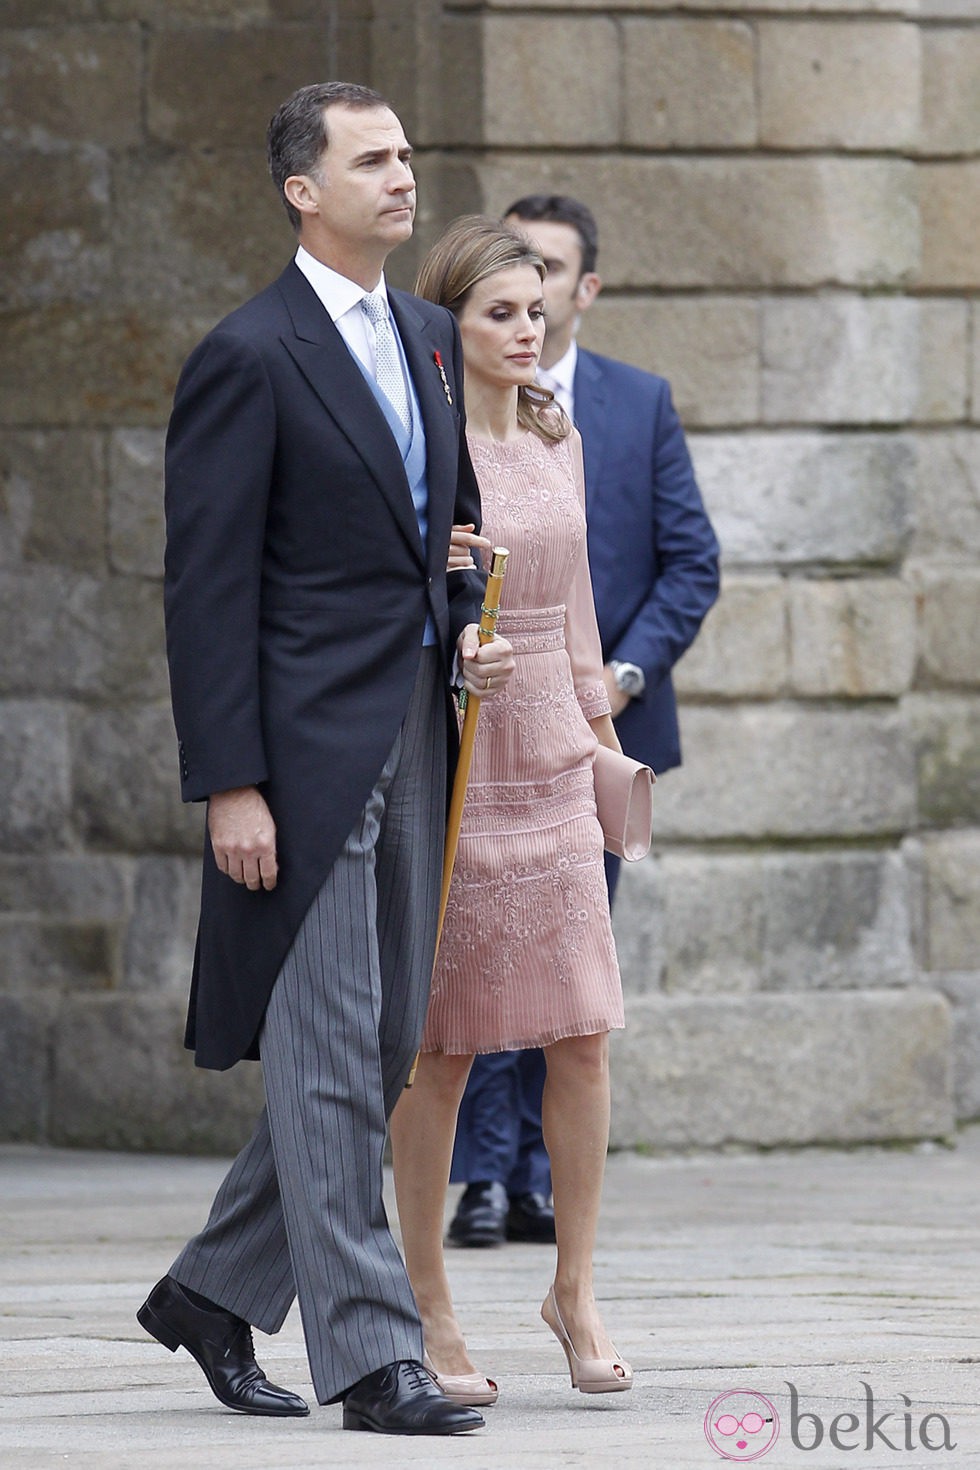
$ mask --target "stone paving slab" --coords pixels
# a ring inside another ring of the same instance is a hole
[[[185,1353],[169,1355],[138,1328],[133,1311],[203,1213],[225,1165],[221,1160],[0,1148],[0,1470],[278,1470],[320,1467],[449,1465],[475,1470],[524,1470],[527,1466],[691,1470],[746,1462],[754,1446],[723,1459],[705,1440],[702,1421],[714,1398],[739,1388],[770,1397],[782,1422],[779,1439],[758,1462],[768,1470],[980,1467],[980,1128],[961,1134],[955,1146],[651,1158],[622,1153],[610,1159],[596,1280],[607,1320],[637,1374],[634,1393],[592,1399],[571,1392],[560,1350],[536,1316],[554,1261],[548,1247],[518,1246],[449,1255],[458,1305],[475,1357],[501,1384],[501,1398],[480,1433],[446,1441],[343,1434],[337,1408],[315,1409],[308,1421],[252,1420],[220,1410]],[[296,1311],[276,1338],[259,1337],[259,1358],[278,1380],[312,1397]],[[947,1422],[953,1450],[924,1448],[919,1429],[927,1414],[926,1437],[939,1445]],[[879,1431],[867,1449],[867,1393],[869,1384]],[[793,1424],[789,1384],[797,1390],[799,1420]]]

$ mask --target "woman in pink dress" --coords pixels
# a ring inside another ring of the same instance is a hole
[[[416,290],[454,311],[464,349],[468,444],[481,488],[484,536],[455,527],[450,568],[468,565],[492,543],[510,549],[498,628],[514,647],[517,668],[506,690],[481,710],[456,863],[416,1080],[395,1109],[391,1128],[399,1215],[407,1266],[424,1325],[428,1364],[449,1395],[473,1404],[493,1403],[497,1387],[473,1368],[455,1315],[443,1257],[443,1218],[457,1112],[474,1053],[543,1046],[548,1061],[542,1120],[552,1169],[557,1246],[556,1273],[541,1313],[565,1350],[573,1386],[590,1393],[628,1389],[633,1377],[605,1332],[593,1294],[592,1261],[609,1129],[608,1032],[624,1025],[622,993],[603,871],[603,839],[595,809],[592,762],[598,742],[619,750],[607,698],[587,561],[581,440],[548,391],[532,385],[544,336],[543,262],[526,238],[488,218],[468,215],[452,224],[424,262]]]

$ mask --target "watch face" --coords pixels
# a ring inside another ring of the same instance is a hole
[[[630,695],[636,695],[643,687],[643,676],[637,669],[628,667],[621,667],[616,674],[616,684],[621,691]]]

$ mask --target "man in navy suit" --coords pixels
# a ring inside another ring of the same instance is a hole
[[[184,799],[208,801],[208,836],[187,1034],[199,1065],[223,1070],[244,1057],[261,1057],[267,1106],[217,1194],[209,1217],[138,1311],[139,1322],[168,1349],[190,1352],[223,1405],[250,1414],[290,1417],[309,1413],[302,1398],[269,1382],[256,1362],[250,1327],[276,1333],[298,1296],[314,1389],[319,1403],[343,1402],[344,1428],[398,1434],[451,1434],[482,1425],[481,1415],[444,1397],[424,1368],[420,1315],[381,1200],[386,1120],[402,1090],[420,1040],[433,964],[448,771],[457,730],[449,684],[455,654],[470,692],[487,698],[505,683],[514,662],[505,639],[478,646],[476,622],[483,589],[477,573],[445,576],[452,522],[479,522],[479,496],[464,437],[460,335],[450,312],[385,286],[386,256],[411,235],[416,201],[410,149],[399,120],[376,92],[336,81],[302,88],[278,109],[268,131],[270,169],[299,242],[293,258],[275,282],[217,325],[190,356],[177,388],[166,453],[167,539],[165,597],[169,666]]]
[[[681,763],[679,733],[671,670],[693,640],[719,589],[719,549],[696,483],[684,434],[665,379],[577,347],[578,322],[602,289],[596,270],[598,235],[595,219],[585,204],[567,196],[534,195],[517,200],[506,212],[506,221],[530,235],[545,259],[547,332],[537,379],[551,389],[581,432],[584,449],[589,560],[610,701],[623,751],[661,773]],[[542,1052],[533,1050],[476,1057],[460,1113],[451,1179],[468,1184],[448,1233],[460,1245],[489,1245],[504,1240],[554,1240],[548,1160],[541,1133],[541,1095],[545,1070]],[[615,892],[620,860],[605,854],[610,902]]]

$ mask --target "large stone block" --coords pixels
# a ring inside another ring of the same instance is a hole
[[[915,592],[919,618],[919,684],[980,687],[980,571],[959,566],[940,566],[919,564],[911,571],[911,582]]]
[[[42,562],[97,573],[105,569],[105,519],[106,481],[104,443],[100,433],[53,430],[46,431],[0,432],[0,564]]]
[[[99,0],[5,0],[2,14],[4,25],[11,28],[31,27],[71,21],[77,24],[99,18]]]
[[[140,83],[141,75],[141,37],[137,26],[109,26],[90,24],[84,26],[0,31],[0,74],[6,79],[0,98],[0,136],[6,144],[48,149],[63,143],[89,143],[123,147],[135,146],[142,138]]]
[[[259,1065],[245,1063],[227,1074],[199,1070],[182,1045],[185,1004],[179,997],[127,995],[65,998],[54,1031],[54,1075],[49,1141],[62,1145],[191,1152],[237,1152],[249,1136],[264,1102]]]
[[[186,995],[188,991],[200,903],[201,863],[199,859],[145,858],[137,862],[132,910],[125,939],[123,959],[123,984],[128,990]]]
[[[819,11],[823,13],[870,14],[881,12],[917,15],[922,11],[931,15],[973,15],[974,0],[725,0],[724,10],[732,14],[755,14],[773,11],[789,13]],[[585,11],[608,8],[608,0],[535,0],[535,9]],[[678,9],[677,0],[621,0],[616,9],[650,11]],[[488,10],[526,9],[527,0],[486,0]],[[714,12],[719,9],[718,0],[684,0],[684,9],[694,12],[702,10]]]
[[[112,183],[115,194],[134,204],[113,224],[116,259],[111,301],[149,308],[164,308],[201,319],[202,331],[274,279],[295,252],[295,242],[282,204],[269,175],[260,138],[251,147],[181,148],[121,155],[113,160]],[[248,200],[248,229],[242,229],[242,207]]]
[[[103,990],[112,988],[119,975],[120,930],[115,926],[97,922],[37,918],[27,919],[2,916],[0,920],[0,972],[4,992],[35,996],[39,990],[57,991]]]
[[[787,685],[788,645],[784,580],[779,578],[732,574],[724,576],[720,598],[708,616],[695,641],[674,670],[675,688],[682,697],[723,697],[729,699],[771,697],[784,693]]]
[[[620,39],[616,22],[609,17],[549,18],[532,14],[519,17],[487,16],[482,27],[484,78],[484,143],[526,145],[530,140],[547,138],[552,145],[607,144],[618,142],[620,121]]]
[[[154,29],[225,21],[234,26],[261,25],[280,13],[284,19],[298,18],[291,11],[296,11],[299,18],[306,18],[315,0],[97,0],[101,10],[109,19],[132,19],[150,23]],[[323,13],[322,0],[319,0],[319,14]]]
[[[937,977],[942,991],[950,1002],[953,1028],[953,1081],[955,1110],[959,1121],[976,1120],[980,1115],[980,969],[971,971],[943,973]]]
[[[111,563],[115,570],[155,578],[162,578],[165,535],[164,518],[163,475],[164,433],[155,429],[128,429],[115,432],[110,438],[109,459],[109,547]]]
[[[655,801],[655,822],[659,840],[794,839],[884,836],[902,834],[913,825],[915,814],[915,773],[912,743],[902,718],[887,708],[859,707],[847,710],[780,705],[725,707],[687,707],[681,717],[686,764],[661,785]]]
[[[791,685],[795,692],[807,696],[894,697],[910,688],[915,662],[915,606],[911,588],[895,579],[850,579],[822,581],[798,580],[789,584],[788,595],[791,650]]]
[[[980,288],[980,253],[975,246],[980,234],[980,160],[919,164],[918,176],[921,217],[921,267],[917,283],[930,288]]]
[[[59,568],[45,566],[0,572],[0,616],[7,635],[0,643],[0,692],[7,695],[85,695],[98,689],[102,651],[99,629],[94,625],[93,610],[101,585],[93,577]]]
[[[977,14],[974,9],[972,27],[922,28],[923,75],[922,82],[922,129],[920,146],[923,151],[947,154],[980,152],[980,32],[976,25]]]
[[[227,146],[261,149],[267,121],[290,92],[316,78],[332,76],[328,25],[322,25],[262,26],[235,28],[192,26],[155,31],[150,40],[147,80],[147,121],[151,136],[167,143],[199,148]]]
[[[132,907],[133,863],[86,853],[0,858],[0,990],[32,996],[62,990],[106,989],[120,980],[122,941]]]
[[[0,856],[0,912],[10,917],[50,916],[73,922],[84,920],[102,923],[121,922],[131,907],[132,863],[124,859],[110,858],[88,853],[57,853],[40,856]]]
[[[175,736],[169,709],[163,704],[104,709],[76,715],[72,725],[72,777],[74,822],[81,840],[96,849],[197,854],[202,847],[204,816],[202,805],[180,803]]]
[[[762,413],[766,422],[861,423],[901,423],[911,420],[956,420],[962,418],[967,396],[967,349],[968,309],[965,303],[849,296],[832,298],[770,299],[762,304]]]
[[[973,823],[980,826],[980,697],[963,698],[920,695],[904,701],[916,749],[918,784],[919,821],[925,826],[937,828]]]
[[[970,320],[966,302],[922,300],[919,322],[918,361],[919,365],[919,387],[915,417],[925,424],[961,420],[967,416],[970,385]]]
[[[915,530],[910,549],[917,557],[977,560],[980,556],[980,430],[966,429],[922,435],[916,441]]]
[[[699,482],[729,567],[826,563],[891,565],[902,557],[910,534],[916,462],[912,440],[896,435],[785,433],[692,435],[690,442]]]
[[[526,153],[497,152],[477,162],[486,208],[493,212],[528,190],[570,193],[589,200],[603,230],[603,274],[609,286],[762,287],[841,285],[889,286],[911,281],[920,265],[919,199],[915,164],[899,159],[817,157],[646,158],[559,152],[537,155],[533,171]]]
[[[918,14],[924,19],[961,19],[976,20],[976,9],[975,0],[904,0],[912,12]]]
[[[35,994],[30,998],[0,994],[0,1139],[5,1142],[41,1142],[46,1140],[48,1120],[50,1076],[50,1039],[54,1010],[53,997]]]
[[[608,356],[625,360],[670,380],[677,410],[686,425],[731,425],[755,422],[759,414],[759,324],[756,303],[742,298],[645,299],[603,296],[585,317],[580,338],[582,344]]]
[[[613,1090],[613,1146],[685,1147],[745,1143],[775,1146],[944,1136],[952,1130],[949,1006],[939,993],[919,990],[772,996],[718,996],[708,1005],[700,998],[646,996],[629,1002],[626,1032],[614,1034],[611,1065]]]
[[[43,167],[26,165],[29,154],[9,149],[0,159],[0,196],[5,202],[0,228],[0,246],[4,260],[4,277],[0,292],[0,302],[5,308],[49,303],[60,299],[91,300],[105,290],[111,275],[111,255],[108,156],[103,149],[89,147],[44,157]]]
[[[973,347],[971,370],[971,416],[974,421],[980,422],[980,302],[974,301],[972,308],[971,334]]]
[[[927,968],[934,971],[950,970],[957,971],[976,969],[980,949],[980,831],[946,832],[923,842],[926,891],[926,916],[925,955]]]
[[[918,27],[904,22],[792,22],[782,19],[759,24],[760,137],[762,144],[778,148],[803,147],[859,149],[904,149],[917,142],[919,121],[920,40]]]
[[[106,310],[64,303],[46,309],[8,313],[0,322],[0,424],[54,426],[152,425],[167,422],[179,369],[191,349],[214,321],[213,315],[186,318],[161,305]]]
[[[755,45],[751,27],[739,21],[643,18],[622,21],[625,92],[625,142],[649,148],[692,147],[740,147],[757,142],[755,83]]]
[[[893,987],[914,983],[918,974],[913,942],[918,906],[918,874],[899,851],[839,850],[822,852],[799,851],[706,853],[665,850],[653,861],[626,870],[621,877],[615,911],[615,932],[627,996],[657,991],[703,995]]]
[[[0,572],[0,614],[9,636],[0,645],[0,692],[19,694],[62,694],[89,697],[152,698],[165,696],[168,689],[160,592],[155,584],[117,576],[102,583],[88,576],[52,568]]]
[[[67,713],[59,704],[37,700],[0,700],[0,789],[5,794],[0,809],[0,848],[8,852],[25,853],[66,845],[69,798]]]

